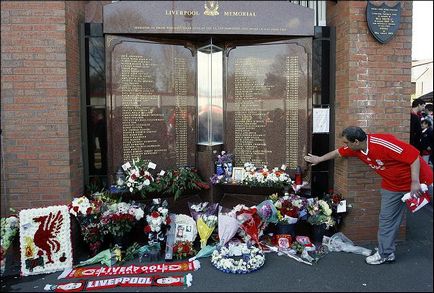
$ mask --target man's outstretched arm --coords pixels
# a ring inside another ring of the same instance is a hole
[[[322,156],[318,156],[308,153],[308,155],[304,156],[305,161],[314,165],[321,163],[321,162],[329,160],[334,159],[340,156],[338,150],[336,149]]]

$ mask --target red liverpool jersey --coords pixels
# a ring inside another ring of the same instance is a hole
[[[386,134],[371,134],[367,136],[367,149],[366,153],[362,151],[354,151],[345,146],[338,149],[339,154],[343,157],[357,157],[373,169],[383,178],[382,183],[382,188],[391,191],[397,191],[408,192],[411,188],[411,165],[419,156],[420,166],[420,175],[419,173],[420,182],[429,185],[433,183],[433,173],[430,167],[419,155],[419,151],[411,145],[399,140],[392,135]]]

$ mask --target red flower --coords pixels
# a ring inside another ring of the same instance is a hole
[[[91,206],[90,208],[89,206],[86,211],[86,214],[89,215],[91,214],[92,210]]]
[[[156,211],[154,211],[151,213],[151,217],[156,218],[158,218],[160,215],[160,213]]]
[[[190,251],[190,246],[189,248],[188,244],[184,244],[182,252],[183,251],[185,253],[189,253]]]
[[[73,208],[74,212],[78,213],[79,209],[79,207],[78,206],[74,206]]]
[[[151,228],[150,225],[148,225],[144,227],[144,232],[146,233],[150,233],[151,232]]]
[[[137,178],[138,177],[134,174],[132,174],[131,177],[132,180],[136,180]]]

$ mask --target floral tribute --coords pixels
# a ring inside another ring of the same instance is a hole
[[[229,243],[229,245],[221,247],[213,251],[211,258],[211,263],[218,269],[226,273],[240,274],[244,274],[253,272],[257,270],[263,266],[265,262],[265,257],[262,251],[258,248],[254,246],[250,246],[244,243]]]
[[[1,218],[1,222],[0,247],[0,275],[3,275],[4,273],[6,261],[6,255],[7,251],[15,237],[18,232],[18,218],[15,214],[6,218]]]
[[[102,199],[97,194],[93,194],[90,199],[85,196],[74,198],[69,206],[69,213],[73,215],[78,221],[81,229],[81,233],[84,241],[88,244],[90,251],[91,255],[95,255],[96,253],[100,251],[104,238],[104,234],[102,232],[102,225],[100,220],[101,216],[101,209],[103,205]]]
[[[308,218],[308,222],[312,225],[318,225],[325,224],[327,229],[335,225],[335,221],[332,216],[332,210],[328,203],[324,200],[320,200],[316,198],[312,198],[308,203],[307,207],[309,215]]]
[[[259,239],[260,235],[263,231],[266,225],[266,222],[262,221],[260,216],[257,212],[257,206],[248,207],[242,204],[239,204],[233,208],[229,214],[231,215],[235,215],[235,217],[240,224],[239,235],[243,238],[245,242],[253,242],[259,244]]]
[[[330,189],[329,193],[325,194],[323,198],[328,204],[331,207],[332,211],[332,216],[334,219],[336,223],[336,225],[338,225],[342,222],[343,218],[346,214],[346,201],[341,194],[337,193]],[[342,212],[339,209],[340,205],[345,207]]]
[[[219,205],[220,204],[216,203],[203,202],[198,204],[188,203],[191,216],[196,221],[197,229],[199,233],[200,238],[201,248],[205,247],[209,238],[217,225],[217,219],[218,221],[217,214],[219,209]]]
[[[293,187],[293,182],[289,175],[286,171],[286,166],[277,167],[270,169],[265,165],[259,168],[253,164],[249,162],[244,164],[245,175],[243,181],[239,184],[246,185],[252,187],[265,187],[278,188]],[[211,178],[211,183],[216,184],[227,183],[228,181],[226,177],[222,175],[214,174]]]
[[[170,222],[170,218],[168,212],[168,205],[167,201],[163,201],[159,198],[155,198],[157,199],[153,199],[152,204],[149,208],[147,212],[146,219],[147,224],[144,229],[144,232],[147,237],[149,246],[157,243],[161,243],[165,241],[166,232],[169,227]]]
[[[128,191],[132,193],[138,193],[143,196],[149,191],[151,183],[154,182],[154,178],[149,170],[151,169],[155,169],[156,165],[154,163],[150,162],[146,165],[145,161],[138,158],[131,163],[127,162],[121,166],[124,171],[125,173],[125,181],[117,182],[119,188],[127,188]]]
[[[283,188],[284,187],[292,186],[293,182],[290,177],[288,173],[286,173],[286,166],[282,165],[280,168],[276,167],[272,169],[268,169],[266,165],[258,169],[254,164],[248,162],[244,164],[245,174],[246,174],[243,183],[250,186],[258,186]]]
[[[197,190],[208,189],[209,185],[199,177],[197,169],[190,167],[182,167],[178,169],[170,169],[166,171],[162,170],[156,175],[152,174],[156,167],[156,164],[150,162],[146,165],[142,159],[132,160],[132,163],[128,162],[122,165],[125,176],[125,180],[118,180],[117,184],[114,189],[116,191],[121,190],[126,190],[134,194],[140,194],[144,199],[148,193],[164,194],[168,194],[173,196],[176,201],[182,194],[190,191]]]
[[[273,202],[277,210],[278,223],[294,224],[297,223],[300,215],[300,211],[305,210],[307,203],[306,199],[295,194],[290,195],[286,193],[283,197],[278,197],[277,192],[269,197]]]
[[[190,241],[176,241],[173,247],[173,254],[176,259],[183,259],[191,257],[196,255],[197,251],[193,248],[193,243]]]
[[[101,220],[102,230],[105,235],[109,234],[115,237],[123,237],[132,230],[133,226],[141,219],[144,217],[144,212],[140,205],[133,203],[120,202],[118,203],[114,203],[107,206],[107,210],[104,211],[101,216]]]
[[[190,191],[208,189],[209,185],[204,181],[200,177],[196,168],[190,167],[180,167],[182,168],[170,170],[170,169],[162,176],[158,177],[156,181],[159,186],[158,190],[165,194],[169,194],[173,195],[176,201],[181,195]]]
[[[61,270],[72,268],[72,256],[71,235],[70,218],[67,206],[51,206],[43,208],[21,210],[19,214],[20,232],[21,268],[21,273],[23,276],[49,273]]]

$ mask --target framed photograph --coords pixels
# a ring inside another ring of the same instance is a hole
[[[233,181],[238,182],[242,182],[245,176],[245,169],[242,167],[234,167],[232,177]]]
[[[175,217],[175,242],[178,241],[189,241],[193,242],[197,236],[197,232],[196,223],[193,218],[187,215],[181,214],[177,214]]]

